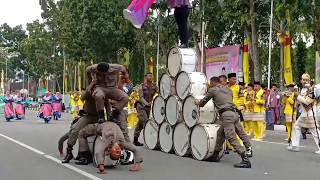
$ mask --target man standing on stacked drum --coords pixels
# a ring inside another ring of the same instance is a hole
[[[242,160],[240,163],[234,165],[234,167],[239,168],[251,168],[251,164],[247,155],[244,147],[240,145],[236,138],[236,129],[242,128],[242,127],[239,121],[239,115],[235,106],[233,103],[233,96],[232,92],[229,88],[221,86],[220,82],[218,77],[213,77],[210,79],[211,87],[213,88],[210,88],[205,96],[200,102],[195,102],[202,108],[209,100],[213,100],[218,111],[220,116],[220,122],[222,130],[218,132],[217,143],[216,148],[213,155],[213,161],[218,162],[219,160],[219,153],[223,144],[224,140],[223,136],[229,141],[239,155],[241,156]],[[224,131],[224,136],[223,134]]]
[[[153,83],[153,74],[148,72],[145,76],[145,80],[143,84],[139,87],[139,94],[140,98],[136,103],[136,108],[138,113],[139,121],[137,125],[136,126],[134,134],[134,145],[139,146],[143,146],[143,144],[138,141],[140,134],[147,122],[149,118],[151,107],[152,101],[154,96],[158,91],[158,89],[155,83]]]

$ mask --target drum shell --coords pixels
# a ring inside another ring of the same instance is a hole
[[[157,96],[153,101],[152,106],[151,112],[152,110],[152,116],[155,121],[157,124],[161,124],[165,119],[165,101],[161,96]]]
[[[176,77],[177,74],[181,71],[192,72],[196,71],[196,67],[197,59],[196,52],[194,49],[188,48],[180,48],[175,47],[171,48],[168,54],[167,62],[167,66],[168,72],[172,77]]]
[[[179,100],[180,99],[176,96],[172,95],[171,97],[170,95],[166,102],[165,115],[166,113],[166,119],[169,124],[173,126],[183,121],[182,110],[182,108],[183,102]]]
[[[159,82],[159,90],[161,97],[164,97],[162,98],[166,99],[171,95],[175,95],[176,93],[175,83],[175,79],[174,79],[167,74],[162,74],[162,75]]]
[[[146,125],[143,131],[143,133],[144,141],[148,149],[150,149],[154,150],[159,148],[160,147],[159,140],[159,127],[157,123],[153,120],[149,120]],[[150,135],[154,137],[155,139],[156,137],[156,141],[155,145],[154,145],[150,143],[149,142],[146,138],[148,138],[149,135],[150,137]],[[154,128],[154,132],[151,134],[147,134],[148,128],[150,125]]]
[[[188,96],[184,101],[182,109],[183,119],[186,124],[189,128],[193,127],[198,124],[211,124],[215,122],[217,117],[217,114],[214,103],[211,100],[207,102],[207,104],[203,107],[198,107],[200,106],[194,104],[196,100],[200,100],[204,97],[202,96],[195,97],[191,96]]]
[[[173,128],[169,123],[165,122],[161,124],[159,130],[159,142],[161,151],[168,153],[174,152],[173,151]]]
[[[195,96],[203,96],[207,93],[208,87],[208,81],[205,74],[200,72],[189,72],[181,71],[177,76],[175,85],[176,90],[175,90],[178,97],[183,100],[188,96],[190,95]]]
[[[200,160],[204,160],[209,159],[213,155],[216,145],[217,137],[219,129],[220,131],[221,126],[217,124],[200,124],[196,126],[195,126],[192,131],[190,140],[192,156],[194,157],[194,159]],[[198,133],[201,131],[205,131],[206,137],[198,137],[203,133]],[[203,142],[205,143],[200,143]]]
[[[182,157],[187,156],[191,155],[190,140],[191,129],[188,128],[185,124],[186,123],[180,123],[175,126],[173,136],[173,143],[175,154]],[[181,141],[183,145],[184,144],[181,149]],[[178,132],[179,131],[181,132]]]

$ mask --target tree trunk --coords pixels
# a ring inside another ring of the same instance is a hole
[[[261,81],[261,75],[259,57],[258,41],[258,37],[256,25],[256,19],[255,4],[255,0],[250,0],[250,8],[251,26],[251,30],[252,48],[252,57],[254,69],[254,81]]]
[[[316,1],[314,0],[312,2],[312,24],[313,30],[314,42],[316,51],[319,51],[320,50],[319,45],[319,35],[317,22],[316,7]]]

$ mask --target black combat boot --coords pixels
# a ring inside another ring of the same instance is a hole
[[[242,159],[243,160],[239,163],[234,165],[235,168],[251,168],[251,162],[249,160],[248,156],[244,153],[240,154],[240,155]]]
[[[105,117],[104,110],[100,110],[102,111],[98,111],[98,123],[100,124],[105,122]]]
[[[132,143],[136,146],[144,146],[144,144],[143,144],[138,141],[138,137],[134,137],[134,142]]]
[[[71,159],[72,160],[74,157],[72,153],[73,147],[68,145],[67,149],[67,153],[63,161],[61,162],[64,163],[69,163]]]
[[[220,151],[214,151],[213,155],[211,155],[213,156],[209,158],[209,161],[212,162],[220,162],[220,158],[221,159],[219,155]]]
[[[87,165],[93,162],[92,155],[90,151],[86,151],[81,153],[83,154],[82,158],[81,156],[78,162],[75,162],[75,164],[80,165]]]
[[[75,159],[76,160],[81,160],[79,159],[85,156],[85,152],[81,152],[79,151]]]
[[[246,154],[249,158],[253,157],[253,152],[252,147],[250,147],[246,149]]]

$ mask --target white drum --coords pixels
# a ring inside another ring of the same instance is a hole
[[[165,122],[161,124],[159,131],[159,137],[160,147],[162,151],[168,153],[172,151],[173,149],[173,129],[169,123]]]
[[[159,140],[158,135],[159,127],[155,121],[151,120],[149,120],[146,124],[145,128],[144,126],[144,132],[143,130],[144,136],[144,141],[146,145],[149,149],[157,149],[159,146]]]
[[[192,72],[194,72],[196,69],[196,63],[197,59],[196,52],[194,49],[188,48],[184,48],[180,49],[180,48],[175,47],[171,49],[168,55],[167,64],[168,71],[171,76],[174,77],[181,71]]]
[[[183,123],[178,123],[180,124],[177,124],[174,130],[173,138],[174,146],[174,150],[177,155],[181,156],[185,156],[189,155],[191,151],[190,148],[190,131],[188,127]]]
[[[165,99],[167,99],[171,94],[175,94],[175,84],[174,86],[175,81],[167,74],[162,74],[161,79],[160,77],[160,82],[159,87],[160,95]]]
[[[209,158],[213,155],[215,149],[217,137],[217,133],[220,128],[220,125],[214,124],[201,124],[199,125],[198,125],[193,128],[190,140],[191,147],[191,151],[194,158],[198,160],[205,160]]]
[[[179,122],[183,121],[182,116],[182,103],[177,96],[171,95],[166,102],[165,113],[166,111],[166,118],[167,120],[170,125],[175,125]]]
[[[176,84],[176,92],[178,96],[180,99],[184,99],[189,95],[198,96],[202,96],[206,94],[208,87],[208,82],[205,74],[200,72],[190,72],[192,73],[185,72],[181,72],[177,75]]]
[[[98,165],[94,155],[95,155],[96,147],[97,144],[99,143],[103,143],[102,141],[102,137],[100,136],[92,136],[87,138],[90,151],[92,152],[93,158],[94,160],[93,165],[96,166]],[[121,160],[114,160],[110,159],[110,157],[109,156],[105,156],[105,158],[104,165],[108,167],[109,165],[109,167],[113,167],[119,165],[120,161]]]
[[[197,124],[207,124],[214,123],[215,119],[216,121],[217,114],[214,104],[212,101],[213,100],[208,101],[206,105],[205,106],[200,108],[198,105],[195,105],[195,101],[197,100],[201,100],[204,96],[200,96],[196,97],[192,96],[188,96],[185,100],[183,104],[183,118],[187,126],[191,128]]]
[[[165,117],[165,101],[161,96],[157,96],[153,101],[152,106],[152,116],[157,124],[161,124],[164,121]]]

